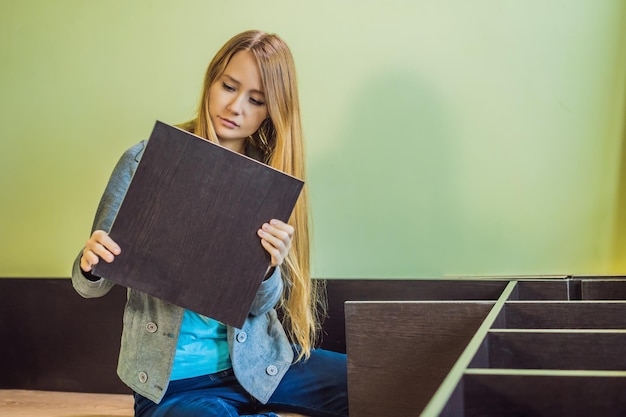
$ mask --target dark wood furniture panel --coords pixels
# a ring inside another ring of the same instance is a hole
[[[580,281],[581,289],[581,298],[584,300],[626,300],[626,280],[611,279],[609,280],[588,279]]]
[[[130,393],[129,389],[119,379],[116,372],[122,326],[122,316],[126,298],[126,289],[121,286],[114,286],[109,294],[101,298],[85,299],[78,295],[72,287],[71,280],[66,278],[0,278],[0,328],[2,332],[0,347],[0,389],[11,389],[109,393]],[[343,321],[340,330],[332,327],[337,321],[324,323],[325,334],[323,347],[331,349],[335,346],[345,346]],[[340,309],[331,302],[329,308],[343,311],[343,302]],[[352,283],[358,288],[360,281],[356,280]],[[334,287],[329,284],[329,292]],[[332,338],[341,337],[340,341]]]
[[[0,328],[2,332],[0,347],[0,388],[105,393],[129,393],[130,391],[117,377],[116,370],[122,326],[122,315],[126,297],[126,288],[115,286],[108,295],[102,298],[84,299],[75,292],[69,279],[6,279],[0,279]]]
[[[626,415],[626,377],[611,375],[607,373],[564,373],[540,374],[472,372],[468,371],[463,379],[463,395],[464,407],[463,414],[457,413],[456,417],[520,417],[537,416],[556,417],[560,416],[575,417],[612,417]]]
[[[360,279],[332,279],[326,281],[328,301],[327,317],[324,323],[324,333],[321,344],[324,348],[340,352],[346,352],[345,337],[345,326],[344,305],[345,301],[390,301],[401,300],[424,301],[479,300],[497,300],[508,283],[506,280],[496,279],[483,280],[475,279],[435,280],[430,279],[408,280]]]
[[[0,389],[18,389],[110,393],[129,393],[128,389],[117,377],[116,370],[122,324],[122,315],[126,297],[126,289],[116,285],[110,293],[101,298],[85,299],[77,295],[68,278],[0,278],[0,327],[3,341],[13,341],[0,345]],[[389,299],[393,300],[422,299],[497,299],[506,281],[490,280],[486,282],[470,280],[455,281],[453,286],[439,280],[382,280],[352,279],[326,281],[329,317],[323,323],[321,347],[345,353],[344,302],[349,299],[364,300]]]
[[[514,294],[511,298],[511,300],[537,301],[542,300],[549,301],[561,300],[565,301],[570,299],[571,295],[570,293],[571,281],[567,280],[556,280],[558,279],[546,280],[536,280],[518,281]]]
[[[351,324],[347,331],[348,361],[348,374],[351,415],[360,417],[401,416],[419,415],[465,348],[493,306],[495,302],[456,302],[452,301],[426,302],[397,301],[393,302],[346,302],[346,321]]]
[[[470,364],[470,368],[534,369],[583,370],[615,370],[626,371],[626,357],[624,351],[626,344],[626,331],[622,330],[608,331],[604,330],[592,331],[559,331],[491,330],[480,347],[481,351]]]
[[[423,417],[526,416],[577,417],[626,415],[626,360],[623,354],[626,338],[626,303],[618,296],[624,283],[615,279],[604,281],[598,277],[588,280],[566,279],[567,301],[555,301],[543,296],[538,282],[517,282],[516,288],[503,304],[500,299],[496,305],[502,307],[486,334],[474,337],[482,341],[477,349],[472,352],[473,342],[465,351],[461,358],[469,352],[474,356],[453,389],[439,389],[427,407]],[[523,300],[521,287],[531,285],[540,295],[532,297],[533,301]],[[545,293],[550,293],[556,287],[552,285]],[[459,360],[451,373],[458,369]],[[442,398],[442,392],[450,394]]]
[[[322,347],[343,352],[346,348],[344,314],[356,323],[348,328],[351,417],[393,416],[446,416],[505,415],[598,416],[623,414],[626,368],[620,353],[626,331],[626,301],[594,301],[584,297],[599,297],[603,300],[619,292],[623,282],[620,278],[585,277],[547,280],[542,278],[517,280],[497,279],[411,280],[331,280],[327,282],[329,316],[324,323]],[[0,325],[4,342],[0,346],[0,388],[113,393],[129,393],[115,373],[126,290],[118,285],[106,297],[86,300],[77,295],[68,279],[6,279],[0,279]],[[447,389],[441,390],[442,379]]]
[[[157,121],[109,233],[122,250],[113,263],[100,262],[93,266],[93,274],[184,307],[239,328],[243,325],[258,289],[270,264],[270,254],[260,245],[257,230],[272,219],[288,220],[303,186],[302,181],[259,162],[175,127]]]
[[[622,301],[590,302],[577,301],[563,302],[535,302],[509,301],[505,306],[501,313],[503,320],[497,323],[504,323],[503,328],[538,329],[626,329],[626,302]]]

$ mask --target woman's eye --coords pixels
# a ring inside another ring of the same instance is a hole
[[[223,88],[227,91],[235,91],[235,87],[232,86],[228,84],[223,82]]]
[[[259,106],[261,106],[265,104],[264,102],[253,98],[250,98],[250,102],[254,105]]]

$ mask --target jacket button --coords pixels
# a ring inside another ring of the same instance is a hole
[[[238,342],[243,343],[247,340],[247,334],[245,332],[241,332],[237,334],[236,338]]]
[[[266,369],[266,373],[271,376],[273,376],[277,375],[278,371],[277,367],[274,365],[269,365]]]
[[[139,372],[138,377],[139,381],[142,383],[146,383],[148,379],[148,377],[146,373],[142,371],[143,372]]]
[[[146,325],[146,330],[151,333],[155,333],[156,332],[158,327],[157,326],[154,322],[148,322]]]

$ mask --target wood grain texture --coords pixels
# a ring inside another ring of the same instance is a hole
[[[125,416],[130,417],[134,415],[133,407],[134,403],[132,395],[101,394],[85,393],[21,390],[0,390],[0,416],[5,417],[110,417]],[[280,412],[280,417],[308,417],[301,414]]]
[[[495,280],[471,280],[461,279],[449,280],[417,279],[407,280],[369,279],[331,279],[326,281],[328,304],[327,316],[325,320],[321,346],[334,351],[345,352],[345,323],[344,302],[349,301],[391,301],[400,300],[423,301],[441,301],[494,300],[498,298],[508,283],[508,281]]]
[[[498,331],[494,331],[488,333],[486,346],[488,359],[487,367],[492,368],[517,369],[591,370],[619,370],[626,371],[626,355],[624,355],[624,346],[626,346],[626,331]]]
[[[469,373],[464,376],[463,384],[464,394],[464,410],[463,417],[526,417],[531,416],[562,417],[612,417],[626,415],[626,377],[597,374],[576,375],[572,374],[528,375],[508,373],[483,373],[475,374]]]
[[[581,296],[583,300],[626,300],[626,280],[612,279],[608,280],[590,279],[580,280],[581,290]]]
[[[302,181],[179,129],[157,122],[109,235],[122,247],[122,252],[111,265],[101,261],[95,268],[94,274],[105,277],[119,284],[138,290],[229,324],[241,327],[269,264],[269,257],[256,233],[263,223],[273,218],[288,221],[303,185]]]
[[[7,417],[101,417],[124,416],[130,417],[134,415],[133,406],[134,402],[131,394],[104,394],[19,390],[0,390],[0,416]]]
[[[591,302],[579,301],[559,302],[541,301],[533,302],[513,301],[507,303],[503,310],[504,324],[503,328],[517,329],[626,329],[626,301],[605,301]]]
[[[517,288],[517,300],[524,300],[535,301],[542,300],[569,300],[569,288],[571,280],[553,279],[551,280],[538,280],[518,281]]]
[[[405,416],[418,416],[429,401],[493,306],[494,302],[346,302],[346,311],[349,395],[351,417],[374,417],[398,415]]]

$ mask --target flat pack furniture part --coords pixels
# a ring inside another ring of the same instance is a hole
[[[350,415],[354,417],[377,417],[383,415],[431,417],[524,417],[528,416],[609,417],[626,415],[626,361],[623,353],[626,340],[626,279],[622,277],[571,277],[546,279],[527,277],[510,280],[494,300],[492,288],[483,292],[482,300],[458,291],[457,286],[468,281],[445,282],[449,289],[441,293],[431,281],[405,282],[410,286],[420,287],[420,293],[414,301],[404,294],[395,300],[389,292],[386,300],[376,295],[375,300],[346,300],[344,305]]]
[[[111,237],[123,250],[112,263],[101,262],[95,266],[93,273],[122,285],[156,297],[236,327],[242,326],[270,263],[270,256],[261,245],[257,230],[271,219],[288,221],[304,184],[301,180],[178,128],[157,121],[110,232]]]

